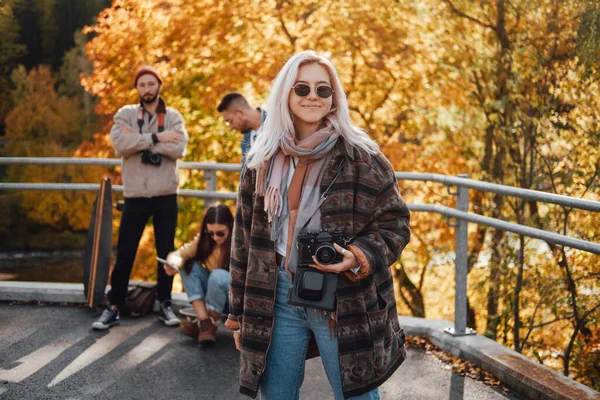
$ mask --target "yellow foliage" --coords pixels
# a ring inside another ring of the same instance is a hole
[[[242,91],[256,107],[265,102],[271,82],[287,58],[297,51],[311,48],[328,53],[340,71],[354,120],[378,140],[396,170],[454,175],[467,172],[471,177],[516,186],[599,200],[598,163],[600,156],[600,106],[598,82],[584,79],[585,73],[578,65],[575,44],[584,2],[540,0],[514,2],[502,11],[492,2],[426,0],[418,2],[336,0],[283,2],[250,0],[213,1],[149,0],[115,0],[86,31],[96,33],[85,49],[94,64],[94,72],[83,78],[83,85],[100,100],[96,111],[108,118],[122,105],[138,101],[131,80],[136,67],[151,63],[162,72],[166,102],[183,113],[190,135],[187,160],[201,161],[240,162],[239,135],[226,127],[214,109],[223,95],[232,90]],[[524,349],[525,353],[555,367],[554,349],[564,347],[572,330],[561,324],[573,315],[559,253],[550,251],[542,242],[527,241],[520,320],[529,322],[520,330],[521,340],[534,325],[556,318],[559,322],[546,330],[533,328]],[[512,345],[513,301],[518,255],[518,238],[505,234],[495,243],[490,231],[470,224],[471,266],[468,295],[482,333],[491,320],[498,321],[497,337],[503,344]],[[412,219],[413,240],[402,257],[404,269],[423,297],[429,318],[452,318],[454,230],[439,216],[414,213]],[[554,231],[561,230],[567,217],[568,234],[597,242],[599,233],[593,214],[576,212],[566,216],[562,208],[550,205],[521,207],[518,201],[469,191],[473,211]],[[453,208],[455,200],[440,183],[401,182],[402,192],[409,203],[442,204]],[[598,273],[598,259],[584,253],[568,250],[568,264],[579,286],[598,291],[588,277]],[[178,239],[186,238],[204,207],[197,201],[182,199]],[[90,142],[81,147],[78,154],[112,156],[107,136],[109,125]],[[204,188],[203,174],[189,170],[182,175],[185,188]],[[219,190],[236,190],[237,173],[219,173]],[[591,310],[597,300],[579,293],[580,307]],[[487,315],[488,305],[498,301],[498,315]],[[582,344],[577,353],[591,359],[589,346]],[[586,363],[577,358],[577,369],[584,372]],[[494,252],[500,255],[500,264],[489,256]],[[546,286],[560,286],[561,290],[545,291]],[[547,335],[559,329],[562,335]],[[497,289],[492,299],[487,293]]]
[[[81,143],[80,123],[83,116],[72,99],[59,98],[54,89],[55,81],[48,67],[43,66],[32,70],[25,76],[23,70],[14,76],[25,77],[25,81],[17,82],[19,101],[6,118],[6,143],[3,152],[12,156],[35,157],[61,156],[66,157],[73,155],[72,148]],[[49,191],[40,196],[40,192],[26,191],[20,194],[20,206],[26,213],[30,221],[63,230],[82,231],[88,228],[94,196],[90,193],[75,192]],[[99,169],[70,166],[49,166],[12,166],[8,169],[7,180],[15,182],[76,182],[87,183],[100,181]]]

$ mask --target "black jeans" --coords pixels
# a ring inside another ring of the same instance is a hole
[[[111,288],[110,303],[114,305],[121,306],[125,303],[128,289],[128,284],[139,244],[144,228],[150,217],[153,219],[155,242],[158,257],[166,259],[168,253],[174,250],[174,239],[177,222],[178,208],[177,194],[149,198],[126,198],[123,207],[119,232],[117,251],[117,259],[111,275]],[[157,261],[158,270],[157,279],[157,297],[160,302],[171,299],[173,277],[166,274],[164,270]]]

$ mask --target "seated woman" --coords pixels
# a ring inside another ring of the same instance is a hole
[[[181,324],[181,330],[184,334],[196,338],[199,343],[214,342],[217,326],[221,319],[222,313],[229,313],[225,308],[228,302],[229,284],[229,269],[231,238],[233,223],[233,217],[229,208],[222,204],[215,204],[207,208],[200,231],[191,242],[184,245],[179,249],[170,253],[167,258],[167,262],[179,268],[184,288],[190,302],[198,318],[197,322],[185,322]],[[175,275],[177,271],[165,264],[164,268],[168,275]]]

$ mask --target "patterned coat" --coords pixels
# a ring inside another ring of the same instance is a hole
[[[339,226],[347,238],[359,234],[352,242],[366,260],[368,275],[354,283],[342,273],[338,281],[336,334],[338,338],[340,369],[345,397],[357,396],[378,387],[393,373],[406,357],[404,332],[399,325],[392,277],[390,267],[398,258],[410,239],[409,221],[410,213],[401,196],[392,166],[382,154],[370,156],[346,144],[340,138],[321,183],[322,194],[334,178],[336,167],[342,160],[342,171],[334,183],[327,199],[321,207],[323,229],[332,230]],[[233,234],[230,273],[230,318],[239,322],[242,333],[242,345],[240,369],[240,392],[254,398],[257,394],[260,377],[264,370],[272,333],[274,301],[278,277],[274,243],[270,238],[270,227],[264,207],[264,197],[255,192],[256,171],[244,169],[241,176]]]

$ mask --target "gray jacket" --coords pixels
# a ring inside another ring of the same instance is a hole
[[[116,155],[122,158],[122,178],[125,198],[143,197],[147,198],[173,194],[177,192],[179,181],[177,166],[177,159],[185,156],[185,149],[189,138],[184,123],[182,115],[175,109],[166,106],[164,130],[173,130],[182,134],[183,140],[177,144],[171,143],[161,143],[153,144],[151,135],[158,132],[158,118],[156,113],[150,119],[148,113],[144,113],[144,124],[142,128],[142,133],[128,133],[123,131],[119,125],[127,126],[138,132],[137,114],[140,104],[123,106],[114,116],[114,124],[111,129],[110,136]],[[141,153],[144,149],[162,155],[162,161],[160,167],[141,163]]]

